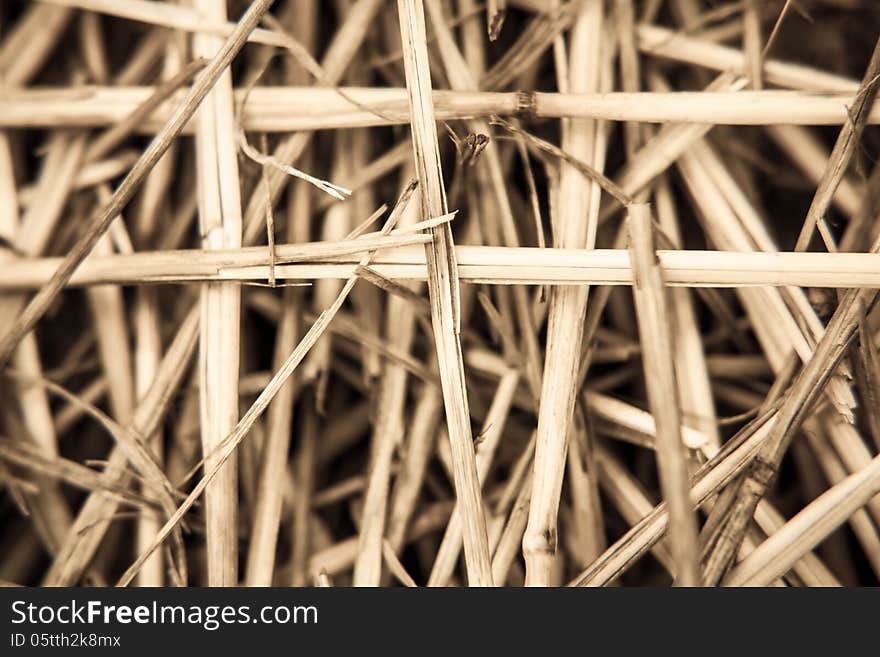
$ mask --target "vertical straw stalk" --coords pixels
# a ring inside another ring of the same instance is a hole
[[[382,551],[385,540],[396,555],[400,549],[410,510],[403,506],[418,490],[428,454],[426,447],[429,442],[430,433],[414,417],[411,421],[411,430],[407,444],[406,480],[398,479],[398,486],[410,487],[408,494],[396,488],[390,518],[388,504],[392,459],[396,448],[403,444],[406,385],[409,378],[405,368],[395,363],[386,362],[377,396],[378,412],[371,439],[371,463],[361,518],[357,559],[354,566],[353,579],[354,586],[378,586],[381,582]],[[415,334],[415,315],[411,304],[396,295],[387,300],[386,336],[390,344],[404,354],[409,353]],[[411,225],[416,222],[418,209],[415,204],[409,204],[397,225]],[[403,193],[420,194],[414,184],[410,183]],[[432,390],[431,399],[436,398],[436,393]]]
[[[146,394],[156,374],[161,358],[161,320],[158,294],[154,289],[142,288],[137,290],[133,312],[136,341],[134,362],[136,394],[139,398]],[[137,200],[135,220],[135,237],[138,243],[151,243],[156,240],[162,212],[168,209],[167,197],[172,185],[177,148],[172,145],[147,178]],[[138,576],[138,586],[162,586],[165,581],[164,554],[155,553]],[[137,526],[137,553],[152,541],[161,523],[161,516],[149,510],[144,510]],[[162,61],[162,76],[171,79],[181,69],[180,39],[173,39],[167,44]],[[165,460],[163,439],[164,435],[161,430],[148,438],[148,445],[160,466]]]
[[[242,242],[242,218],[231,72],[221,73],[196,116],[196,165],[197,169],[199,226],[203,248],[210,250],[240,247]],[[208,283],[201,289],[200,350],[199,364],[200,378],[201,437],[206,469],[210,469],[216,462],[214,454],[223,438],[234,428],[238,418],[238,392],[240,343],[240,287],[234,283]],[[208,573],[208,584],[212,586],[232,586],[238,583],[238,480],[236,459],[232,458],[220,471],[206,492],[205,509]],[[224,0],[196,0],[193,7],[210,20],[226,22],[226,9]],[[214,36],[196,34],[193,40],[193,51],[197,56],[214,57],[223,40]]]
[[[281,524],[284,481],[288,473],[287,462],[294,423],[293,407],[297,396],[296,381],[292,379],[284,384],[269,408],[267,422],[267,437],[264,444],[254,507],[254,516],[247,556],[245,582],[247,586],[272,586],[276,565],[276,551]],[[286,288],[282,293],[281,315],[278,322],[273,359],[273,369],[279,369],[288,355],[296,346],[301,330],[300,310],[304,304],[303,296],[298,288]],[[313,201],[309,182],[299,179],[294,182],[287,208],[286,242],[293,243],[307,241]],[[297,502],[294,513],[294,537],[293,578],[300,580],[305,577],[301,567],[308,548],[302,538],[309,522],[308,508],[302,510],[302,501],[308,499],[303,488],[305,483],[296,478],[293,483]],[[316,3],[308,0],[297,4],[291,35],[309,51],[315,47]],[[307,82],[307,75],[298,64],[291,62],[285,66],[285,78],[290,84]],[[262,173],[264,191],[267,195],[266,202],[271,203],[271,192],[265,188],[271,185],[272,168],[264,166]]]
[[[656,423],[656,456],[662,493],[669,512],[668,542],[675,569],[675,583],[682,586],[697,586],[701,584],[696,520],[688,496],[687,456],[680,431],[681,417],[672,353],[673,349],[670,320],[662,271],[657,262],[653,222],[650,207],[644,204],[632,204],[627,208],[630,245],[634,278],[633,291],[642,349],[642,358],[649,403]]]
[[[523,540],[523,552],[526,562],[526,584],[532,586],[550,586],[557,544],[557,517],[568,443],[571,430],[577,379],[577,357],[580,351],[588,289],[583,286],[561,286],[553,288],[550,294],[546,353],[539,411],[533,485],[527,526]],[[599,186],[589,181],[574,167],[565,162],[561,167],[557,204],[559,214],[554,232],[554,247],[589,248],[594,247],[598,222]],[[603,14],[601,1],[589,0],[582,5],[572,29],[569,47],[569,78],[559,75],[565,87],[559,91],[585,92],[598,90],[599,85]],[[562,149],[588,164],[600,163],[604,158],[594,150],[603,141],[596,137],[597,123],[585,120],[569,120],[562,123]]]

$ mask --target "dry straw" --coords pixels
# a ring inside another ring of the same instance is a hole
[[[880,141],[878,8],[870,0],[733,2],[601,0],[397,0],[283,1],[35,0],[0,5],[0,165],[0,523],[0,582],[25,585],[468,586],[524,585],[845,586],[880,582],[880,363],[876,290],[880,289]]]

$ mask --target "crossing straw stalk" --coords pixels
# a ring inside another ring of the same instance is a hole
[[[0,236],[0,583],[57,586],[609,586],[854,586],[880,583],[880,310],[880,174],[878,5],[871,1],[511,0],[168,1],[162,0],[18,0],[0,8]]]

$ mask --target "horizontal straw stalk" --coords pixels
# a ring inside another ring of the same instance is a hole
[[[868,288],[880,288],[880,255],[853,253],[686,251],[657,250],[667,285],[686,287],[734,287],[791,286],[845,288],[855,284]],[[633,277],[629,251],[617,249],[545,249],[525,247],[456,246],[455,252],[461,281],[492,284],[632,285]],[[91,256],[68,281],[72,287],[104,284],[179,283],[213,280],[266,281],[270,272],[270,256],[264,247],[252,247],[235,250],[146,252],[127,255]],[[358,264],[356,254],[380,248],[370,269],[390,280],[427,280],[424,252],[416,246],[430,241],[426,236],[418,234],[333,243],[275,244],[273,273],[278,280],[305,281],[327,278],[347,279]],[[31,258],[0,261],[0,290],[12,291],[39,288],[48,280],[60,262],[58,258]]]
[[[853,94],[773,90],[733,92],[651,92],[573,93],[433,91],[436,119],[445,121],[497,115],[531,118],[576,118],[655,123],[677,122],[722,125],[843,125],[850,119],[846,109],[853,104]],[[406,89],[374,88],[259,87],[235,90],[236,104],[245,101],[241,122],[246,130],[270,132],[368,127],[410,123]],[[0,100],[0,128],[74,127],[95,127],[113,124],[127,116],[154,92],[149,88],[88,87],[72,90],[47,88],[13,92]],[[182,96],[171,99],[138,125],[137,131],[151,135],[164,125]],[[880,107],[876,103],[867,114],[867,125],[880,124]],[[193,132],[193,125],[186,125],[183,132]]]

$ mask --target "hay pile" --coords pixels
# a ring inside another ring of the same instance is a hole
[[[876,586],[880,573],[880,366],[876,291],[880,286],[880,112],[874,102],[880,77],[880,7],[871,0],[508,0],[252,0],[33,0],[0,5],[0,524],[0,580],[25,585],[610,585]]]

